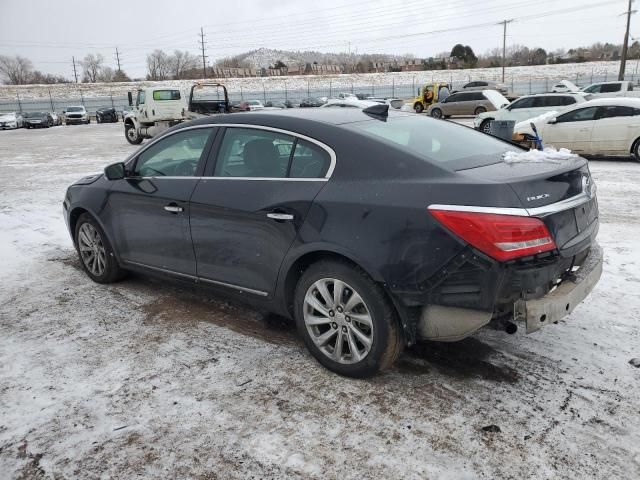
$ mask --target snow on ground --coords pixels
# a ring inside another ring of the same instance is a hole
[[[317,76],[313,75],[273,77],[230,78],[221,80],[232,93],[237,94],[242,91],[259,92],[264,88],[267,92],[281,90],[328,89],[332,88],[336,94],[342,89],[349,91],[353,87],[370,86],[413,85],[418,86],[428,81],[447,81],[458,85],[471,79],[501,80],[501,68],[484,68],[482,69],[447,70],[387,73],[329,75]],[[158,84],[184,88],[190,88],[194,80],[170,80],[159,82],[131,82],[115,83],[38,85],[0,86],[0,100],[15,101],[17,93],[21,99],[39,98],[49,100],[49,92],[54,100],[79,97],[81,91],[84,97],[109,96],[124,96],[140,87]],[[550,79],[551,82],[563,79],[576,80],[576,78],[588,79],[595,75],[598,81],[603,80],[600,76],[607,74],[610,80],[615,80],[620,66],[618,61],[549,65],[508,67],[506,71],[505,83]],[[629,65],[628,72],[634,71]]]
[[[404,478],[408,479],[545,478],[640,478],[640,370],[627,362],[640,354],[640,253],[637,240],[640,236],[640,164],[628,161],[591,161],[591,167],[597,181],[601,213],[600,241],[605,249],[606,262],[602,280],[590,297],[566,319],[529,336],[486,329],[462,342],[449,344],[423,343],[404,354],[395,368],[366,382],[341,378],[320,367],[308,354],[290,323],[219,298],[138,276],[110,286],[96,285],[82,272],[64,225],[60,209],[66,185],[84,175],[100,171],[105,164],[124,158],[133,148],[124,139],[121,123],[0,132],[0,479],[180,478],[199,479],[294,478]],[[500,431],[483,431],[494,424]]]

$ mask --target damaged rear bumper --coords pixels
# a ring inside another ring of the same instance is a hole
[[[526,324],[526,332],[531,333],[550,323],[558,321],[573,311],[576,306],[585,299],[595,286],[601,277],[603,266],[603,250],[597,243],[591,246],[589,254],[578,271],[569,278],[565,279],[560,285],[543,297],[530,300],[519,300],[514,303],[514,320],[524,320]]]

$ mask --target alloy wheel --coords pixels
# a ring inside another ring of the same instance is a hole
[[[344,364],[351,364],[360,362],[369,354],[374,340],[374,333],[373,320],[366,304],[358,292],[346,283],[334,278],[323,278],[311,285],[307,291],[304,299],[303,316],[306,328],[312,340],[321,352],[332,360]]]
[[[89,223],[85,223],[80,226],[78,234],[78,246],[82,260],[85,266],[94,276],[99,277],[103,275],[106,267],[106,251],[100,235],[95,227]]]

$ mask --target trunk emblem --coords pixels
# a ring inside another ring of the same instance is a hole
[[[528,197],[525,199],[529,202],[538,200],[545,199],[550,197],[550,194],[548,193],[544,193],[539,195]]]

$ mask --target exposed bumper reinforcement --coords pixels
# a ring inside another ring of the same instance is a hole
[[[545,296],[538,299],[528,300],[519,300],[514,303],[514,319],[526,321],[526,332],[531,333],[538,330],[548,324],[559,320],[571,313],[576,306],[585,299],[587,295],[591,292],[601,277],[603,266],[603,250],[598,244],[594,244],[591,248],[590,252],[579,270],[574,274],[573,278],[564,280],[559,286]]]

